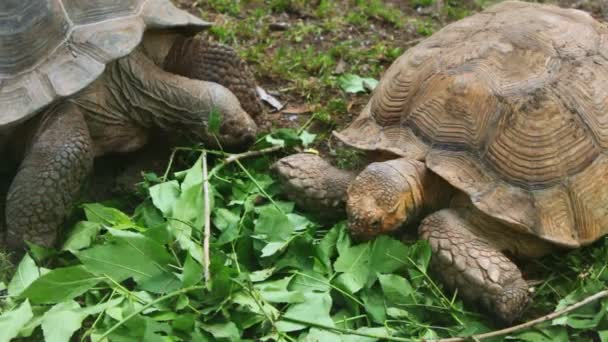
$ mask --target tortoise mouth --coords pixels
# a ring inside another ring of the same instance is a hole
[[[349,232],[353,238],[359,241],[367,241],[383,234],[389,234],[398,230],[405,221],[403,218],[395,217],[389,213],[385,213],[381,210],[358,210],[350,207],[347,208],[348,222],[348,226]]]

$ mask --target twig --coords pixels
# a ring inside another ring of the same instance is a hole
[[[209,251],[210,237],[210,206],[209,185],[209,181],[207,163],[206,151],[203,151],[202,156],[203,187],[204,205],[204,234],[203,241],[204,263],[204,272],[205,284],[208,288],[210,281],[210,255]]]
[[[233,154],[229,155],[224,161],[225,165],[241,159],[258,156],[269,153],[277,151],[283,148],[281,147],[283,146],[276,145],[278,146],[273,146],[265,149],[248,151],[243,153]]]
[[[315,322],[312,322],[298,319],[287,316],[282,316],[280,320],[294,323],[327,331],[331,331],[337,333],[345,335],[354,335],[383,340],[387,341],[391,341],[408,342],[416,341],[415,339],[389,336],[371,333],[360,332],[355,330],[339,328],[326,325]]]
[[[543,322],[552,320],[567,313],[577,309],[592,302],[605,297],[608,297],[608,290],[603,290],[563,309],[524,323],[500,330],[487,333],[462,337],[428,340],[425,342],[460,342],[474,340],[481,340],[493,337],[502,336],[534,326]]]

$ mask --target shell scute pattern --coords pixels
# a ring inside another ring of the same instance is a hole
[[[0,115],[0,126],[15,125],[36,114],[39,110],[59,98],[72,95],[85,87],[100,76],[106,64],[131,52],[140,43],[145,28],[183,28],[193,33],[209,26],[206,22],[179,10],[167,0],[3,0],[0,5],[0,99],[5,107]]]
[[[573,247],[589,243],[608,232],[608,163],[606,159],[608,138],[608,28],[580,11],[508,1],[445,28],[398,59],[385,74],[368,107],[350,127],[336,135],[346,143],[365,150],[383,150],[426,161],[429,168],[468,195],[475,206],[513,229],[536,235],[555,243]]]

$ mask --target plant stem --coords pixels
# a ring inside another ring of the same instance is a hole
[[[202,158],[203,185],[204,207],[204,233],[203,240],[204,262],[204,271],[205,285],[208,287],[210,283],[210,254],[209,249],[211,232],[210,234],[210,205],[209,186],[209,182],[207,162],[207,157],[206,151],[203,151],[201,158]]]
[[[481,340],[504,335],[525,329],[536,325],[546,321],[552,320],[556,318],[579,308],[590,303],[603,298],[608,297],[608,289],[597,293],[561,310],[557,311],[551,313],[533,320],[507,328],[487,333],[474,335],[463,337],[450,338],[431,340],[426,340],[426,342],[461,342],[473,340]]]
[[[274,152],[279,150],[283,148],[283,147],[278,145],[259,150],[255,150],[249,151],[242,153],[236,154],[232,154],[225,158],[223,162],[224,164],[228,164],[241,159],[253,157],[262,155]]]
[[[418,340],[407,338],[393,337],[384,335],[380,335],[369,333],[360,332],[355,330],[338,328],[325,325],[313,322],[310,322],[298,319],[285,316],[281,316],[281,320],[303,325],[309,327],[313,327],[324,330],[336,332],[341,334],[354,335],[378,339],[388,341],[396,341],[407,342],[416,341]]]
[[[280,213],[284,213],[282,209],[272,198],[264,189],[259,183],[251,174],[240,162],[239,160],[235,160],[236,163],[254,184],[263,195],[267,198]]]

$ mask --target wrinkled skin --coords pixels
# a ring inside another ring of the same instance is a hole
[[[208,145],[229,150],[244,150],[254,142],[257,127],[251,116],[259,113],[262,107],[256,93],[253,77],[235,51],[227,47],[206,42],[199,38],[185,37],[175,33],[147,33],[140,47],[127,56],[108,65],[104,74],[92,84],[75,96],[54,103],[34,118],[10,131],[4,130],[0,137],[11,143],[7,152],[19,165],[6,195],[5,208],[0,228],[5,230],[4,245],[17,256],[23,252],[26,240],[49,248],[57,242],[59,228],[78,197],[83,183],[91,172],[94,158],[110,153],[135,151],[145,145],[154,130],[194,138]],[[206,126],[212,112],[222,117],[218,135],[211,134]]]
[[[523,236],[493,220],[471,206],[469,200],[428,169],[424,163],[403,158],[371,163],[357,175],[334,167],[318,156],[309,154],[296,154],[279,160],[273,167],[289,197],[305,207],[314,202],[317,211],[319,204],[332,203],[335,198],[345,203],[350,234],[358,240],[367,240],[379,235],[398,231],[401,227],[419,223],[419,235],[429,242],[433,251],[432,266],[436,274],[448,288],[455,289],[467,300],[480,303],[501,321],[509,323],[517,319],[529,301],[528,287],[518,267],[506,254],[530,258],[539,257],[550,252],[553,246],[533,236]],[[327,211],[343,210],[341,206],[324,206]]]

